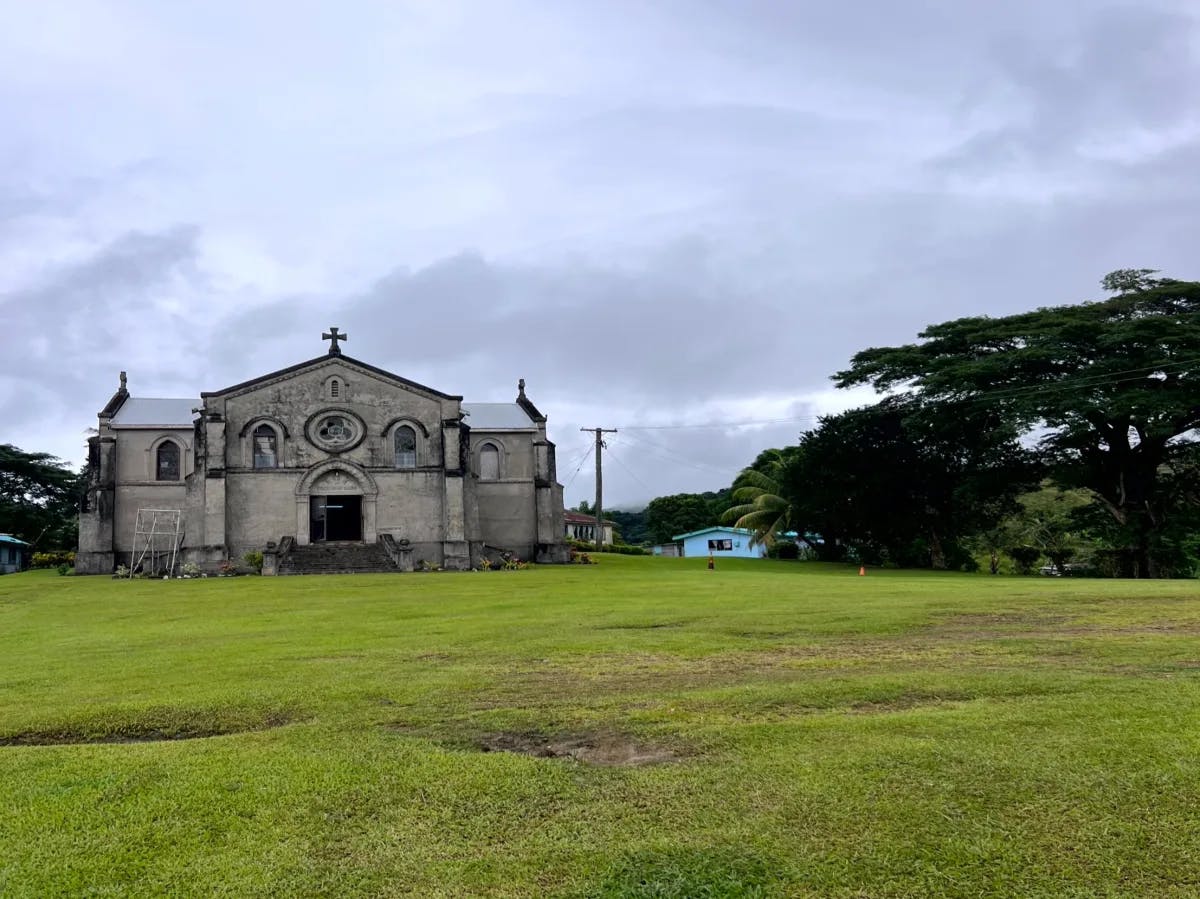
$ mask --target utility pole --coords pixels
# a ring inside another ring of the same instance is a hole
[[[606,429],[598,428],[580,428],[584,432],[593,432],[595,436],[595,460],[596,464],[595,495],[595,505],[593,511],[596,522],[596,552],[602,552],[604,535],[602,513],[602,468],[601,453],[604,445],[602,435],[604,433],[616,433],[618,429]]]

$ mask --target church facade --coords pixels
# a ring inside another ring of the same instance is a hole
[[[168,399],[131,397],[124,372],[118,390],[99,414],[98,433],[89,440],[89,484],[79,526],[78,573],[109,573],[118,565],[134,565],[149,552],[162,554],[164,541],[174,544],[176,563],[192,562],[208,570],[252,552],[265,552],[264,573],[272,573],[294,548],[325,545],[331,553],[342,547],[379,544],[395,567],[405,571],[416,564],[466,570],[502,553],[543,562],[566,562],[561,484],[557,483],[554,444],[547,438],[546,419],[526,396],[522,380],[514,403],[471,403],[344,355],[338,343],[347,337],[331,327],[327,354],[196,398]]]

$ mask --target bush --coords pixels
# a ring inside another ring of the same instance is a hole
[[[73,568],[75,560],[75,553],[71,551],[34,552],[31,557],[31,567],[39,569],[56,568],[63,565]]]
[[[603,546],[603,552],[628,555],[646,555],[648,551],[644,547],[626,544],[611,544]],[[581,541],[568,538],[567,543],[573,550],[591,552],[595,552],[595,543],[591,541]]]
[[[64,563],[58,565],[56,570],[60,576],[74,575],[74,571],[71,566],[64,562]]]
[[[1025,575],[1031,574],[1035,565],[1041,559],[1042,551],[1036,547],[1023,545],[1008,547],[1005,551],[1013,560],[1020,574]]]
[[[263,554],[260,550],[245,553],[243,559],[256,573],[261,574],[263,565]]]
[[[800,556],[800,548],[794,541],[780,541],[767,548],[766,554],[768,558],[783,560],[798,560]]]

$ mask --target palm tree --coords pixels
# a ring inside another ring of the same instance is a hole
[[[759,467],[748,467],[739,474],[733,485],[732,499],[738,503],[722,514],[721,522],[752,531],[751,546],[761,543],[769,547],[774,545],[777,533],[791,529],[795,512],[795,504],[784,495],[787,461],[782,453],[772,449],[756,462]]]

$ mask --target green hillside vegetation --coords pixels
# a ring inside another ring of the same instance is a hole
[[[0,762],[0,895],[559,896],[1186,896],[1200,892],[1199,643],[1200,603],[1190,582],[1003,578],[932,572],[872,571],[864,578],[845,566],[724,560],[711,573],[697,560],[600,556],[600,564],[491,573],[140,581],[70,578],[39,571],[0,578]]]

